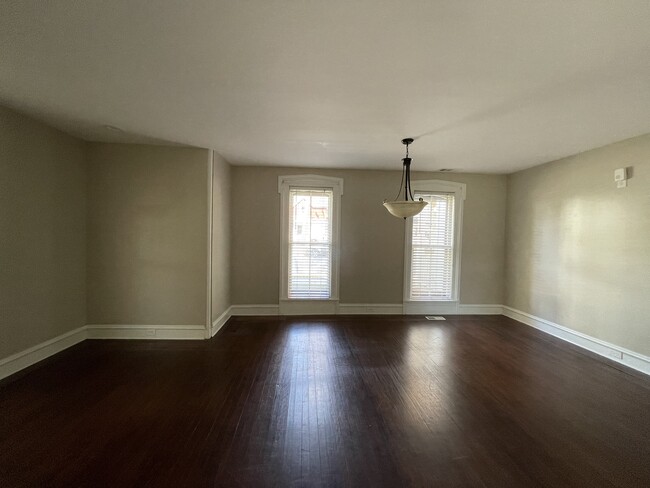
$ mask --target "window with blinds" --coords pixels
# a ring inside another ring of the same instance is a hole
[[[451,193],[429,192],[416,191],[414,195],[416,200],[422,198],[429,203],[419,214],[413,217],[411,243],[410,296],[411,301],[435,301],[452,300],[454,287],[454,216],[455,196]]]
[[[290,188],[289,193],[288,252],[288,298],[297,299],[327,299],[331,297],[332,254],[332,219],[333,193],[332,189],[312,189]]]

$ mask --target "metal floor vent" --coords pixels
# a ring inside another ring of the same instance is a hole
[[[424,317],[428,320],[435,321],[444,321],[446,320],[445,317],[441,316],[426,316]]]

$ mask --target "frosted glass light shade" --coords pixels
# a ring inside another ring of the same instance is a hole
[[[400,218],[405,218],[414,216],[421,212],[428,203],[422,200],[418,201],[387,201],[383,203],[387,210],[394,216]]]

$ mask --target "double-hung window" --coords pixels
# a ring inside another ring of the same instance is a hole
[[[404,307],[406,313],[455,313],[458,309],[459,272],[460,268],[460,244],[462,220],[462,210],[465,193],[465,184],[434,180],[413,182],[413,193],[416,200],[422,198],[429,204],[416,216],[408,220],[406,228],[406,239]]]
[[[332,189],[298,188],[292,188],[289,192],[289,229],[287,242],[288,248],[288,299],[331,299],[332,245],[332,213],[333,193]]]
[[[343,186],[342,179],[309,175],[285,176],[279,178],[279,190],[281,197],[282,214],[281,231],[281,258],[280,313],[335,313],[338,305],[338,273],[340,202]]]

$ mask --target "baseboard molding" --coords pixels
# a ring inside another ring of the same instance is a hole
[[[345,315],[349,314],[370,315],[400,315],[406,313],[403,304],[363,303],[359,304],[339,303],[337,313]],[[442,308],[432,311],[429,309],[425,310],[413,311],[410,313],[419,314],[436,313],[448,315],[468,314],[477,315],[500,315],[503,311],[503,306],[499,304],[455,304],[454,302],[453,306],[446,305]],[[273,316],[280,315],[280,306],[276,304],[249,304],[244,305],[231,305],[231,316]],[[334,315],[334,313],[325,313],[321,308],[316,308],[309,310],[308,308],[306,314],[315,314]]]
[[[0,380],[66,349],[81,342],[87,338],[87,334],[86,327],[80,327],[20,352],[0,360]]]
[[[499,304],[459,304],[457,313],[461,315],[499,315],[503,314],[503,306]]]
[[[458,302],[454,301],[452,302],[433,302],[411,301],[405,301],[403,305],[404,315],[458,315]]]
[[[113,324],[90,324],[65,333],[54,338],[0,360],[0,380],[20,371],[87,339],[148,339],[171,340],[205,340],[206,329],[204,325],[135,325]],[[214,333],[226,322],[230,315],[224,317],[228,310],[214,322],[219,322],[218,329],[213,328]]]
[[[339,313],[339,301],[334,299],[320,300],[280,300],[279,307],[279,315],[335,315]]]
[[[252,304],[254,305],[231,305],[231,315],[234,316],[274,316],[279,315],[279,304],[258,305]]]
[[[650,357],[646,356],[571,329],[547,320],[507,306],[503,306],[503,315],[513,319],[597,354],[646,374],[650,375]]]
[[[87,339],[125,339],[198,340],[206,339],[205,325],[141,325],[91,324],[68,332],[25,350],[0,360],[0,380]],[[547,320],[507,306],[486,304],[466,305],[460,304],[458,308],[457,314],[486,315],[494,315],[501,314],[590,351],[646,374],[650,375],[650,357],[629,350],[573,330]],[[211,324],[210,337],[214,336],[226,323],[231,316],[270,315],[279,315],[279,305],[232,305]],[[339,304],[338,314],[386,315],[403,313],[401,304]]]
[[[230,306],[216,319],[214,320],[212,324],[210,333],[210,337],[213,337],[225,324],[232,315],[232,306]]]
[[[87,334],[87,339],[134,339],[187,340],[200,340],[205,339],[206,331],[205,325],[160,325],[118,324],[91,324],[86,326]]]
[[[376,314],[383,315],[401,315],[403,312],[403,308],[402,304],[369,304],[339,304],[339,308],[338,313],[346,315],[348,314],[353,315],[357,314],[362,315],[372,315]]]

